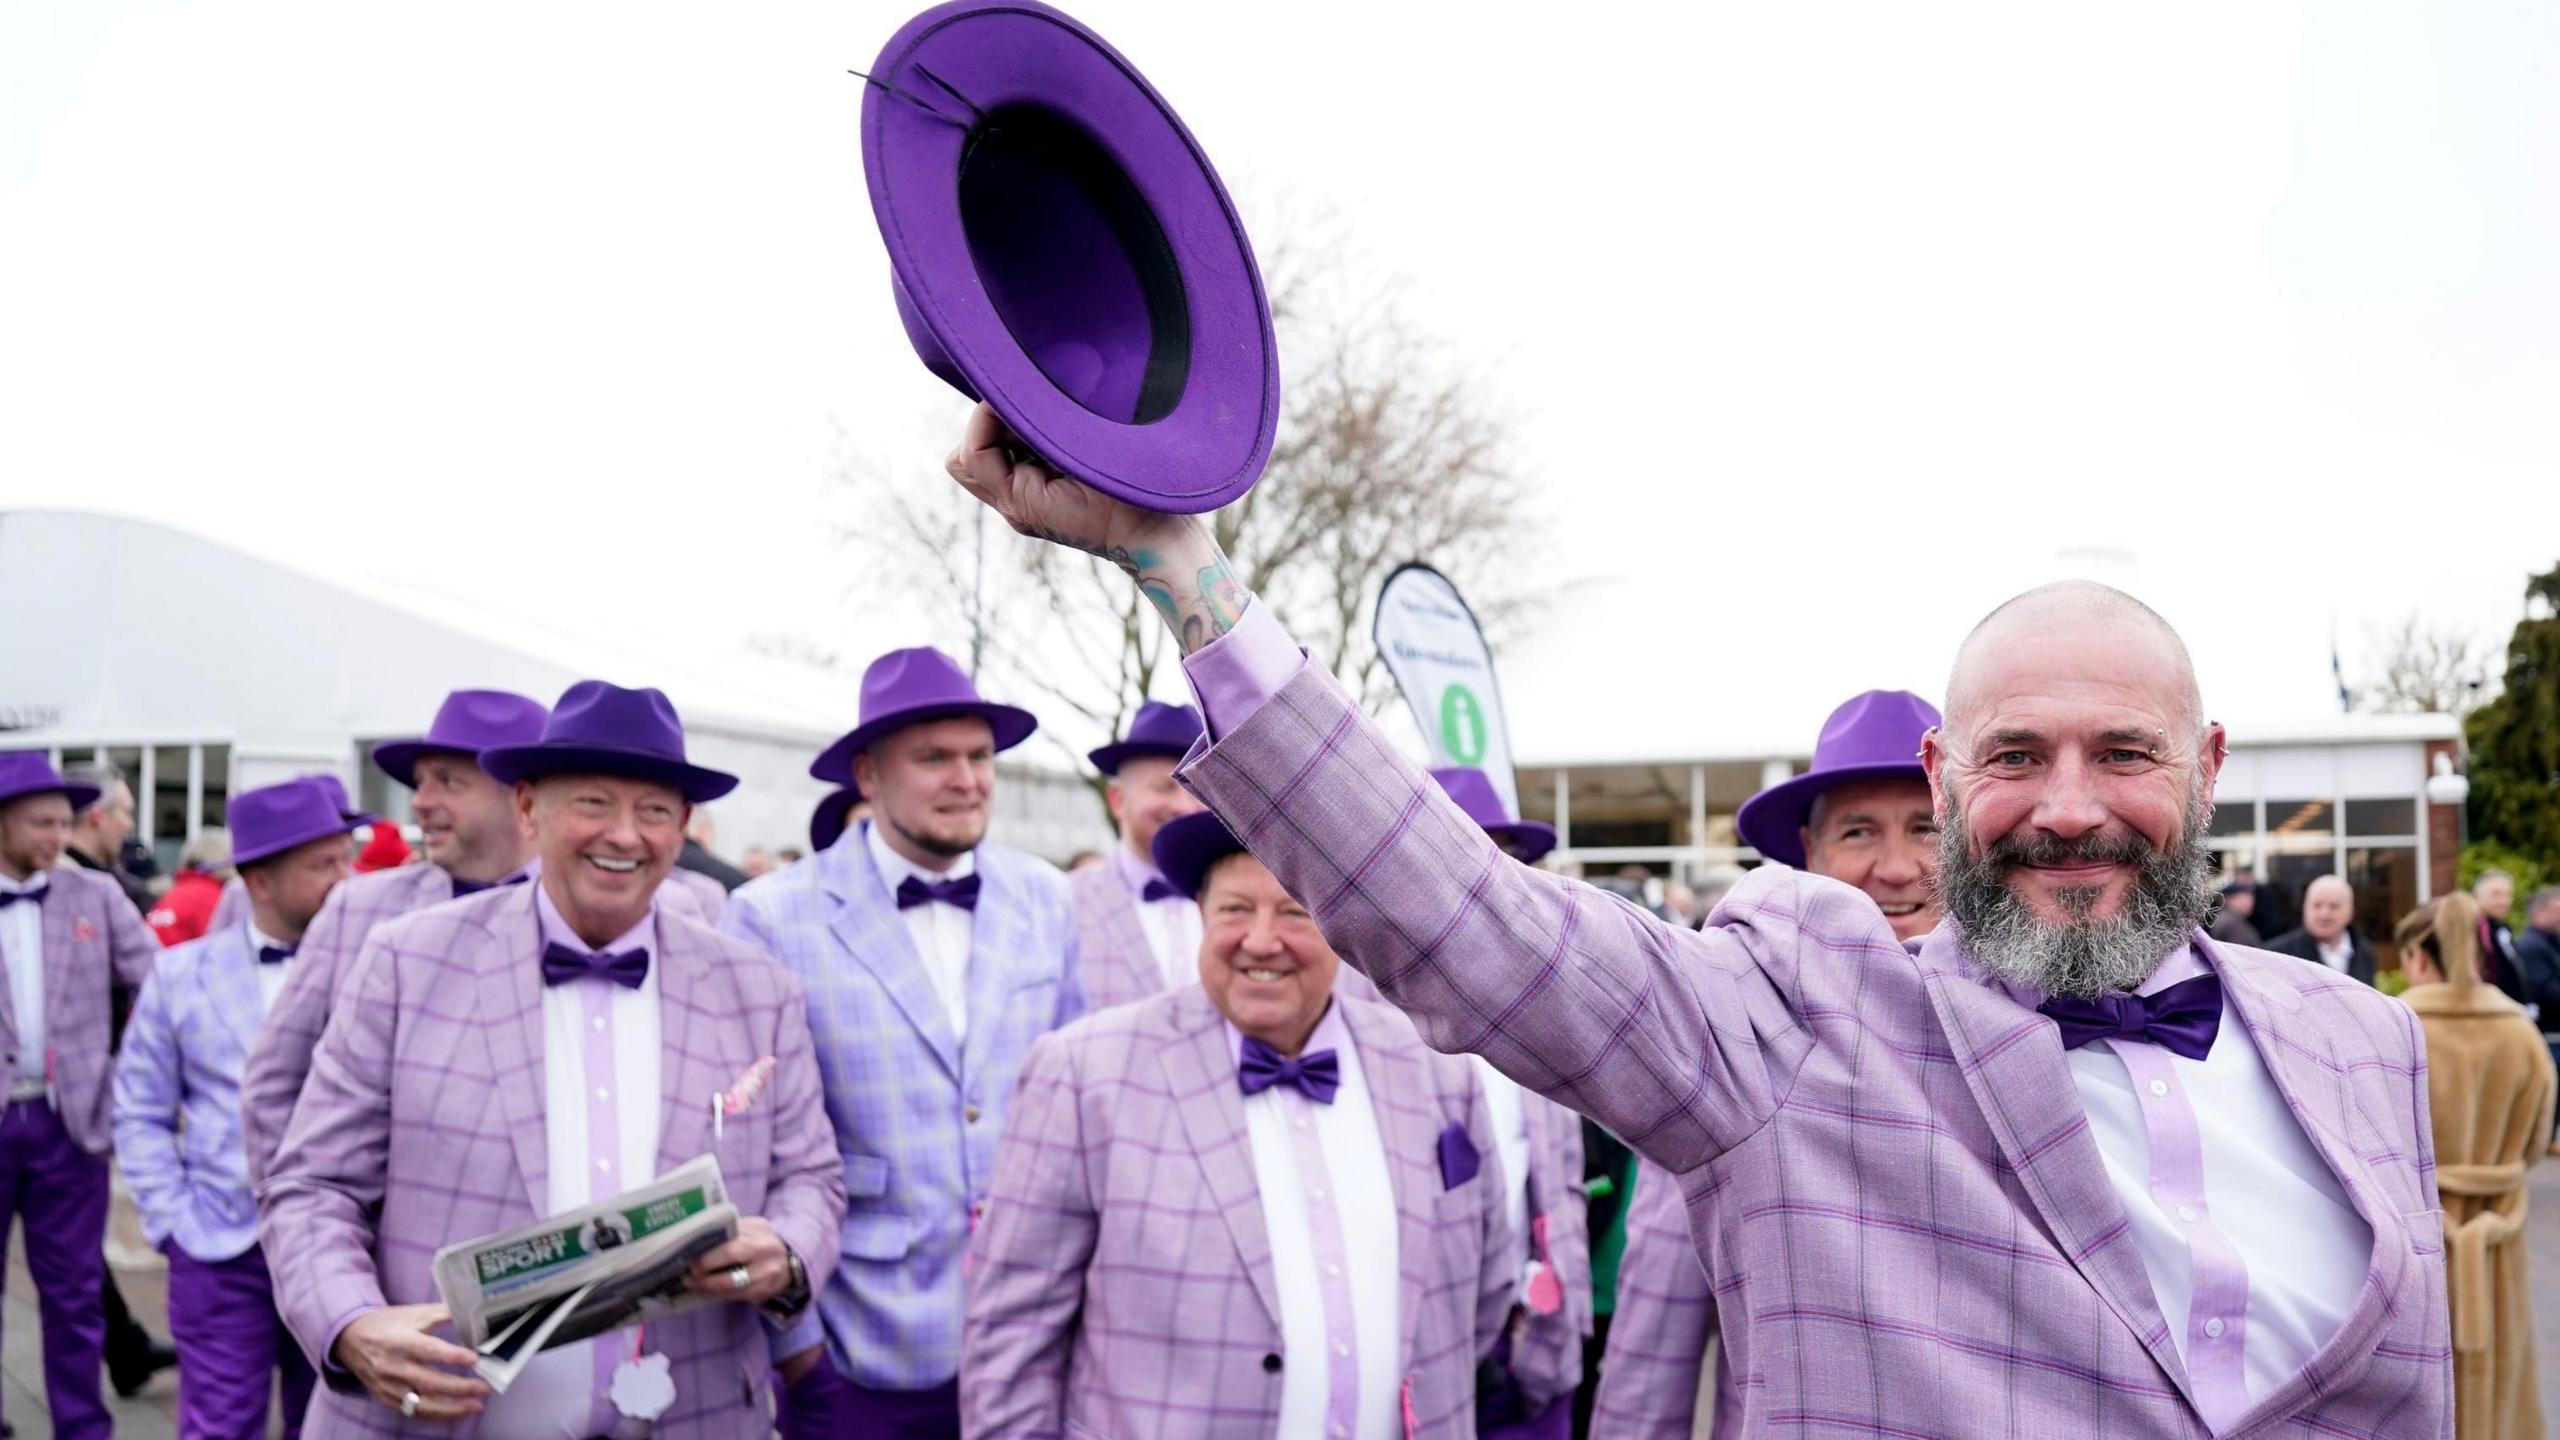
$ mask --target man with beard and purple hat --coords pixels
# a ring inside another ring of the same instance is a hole
[[[76,812],[99,800],[97,788],[65,781],[42,752],[0,752],[0,954],[9,982],[0,995],[0,1071],[8,1086],[5,1114],[0,1114],[0,1247],[14,1218],[24,1220],[28,1268],[37,1292],[48,1406],[55,1435],[95,1440],[112,1432],[100,1385],[105,1339],[103,1248],[109,1199],[108,1153],[111,1147],[110,982],[139,987],[160,949],[124,891],[109,876],[61,863]]]
[[[1937,927],[1942,912],[1934,891],[1939,830],[1920,747],[1942,718],[1936,707],[1909,692],[1877,690],[1855,696],[1832,711],[1819,734],[1808,772],[1765,789],[1744,803],[1736,817],[1741,838],[1770,860],[1854,886],[1874,901],[1898,941],[1911,944]],[[1640,1161],[1628,1218],[1614,1323],[1593,1410],[1594,1440],[1679,1440],[1690,1435],[1701,1412],[1711,1417],[1709,1433],[1729,1437],[1741,1434],[1741,1397],[1731,1363],[1718,1364],[1713,1397],[1700,1396],[1704,1357],[1716,1327],[1715,1297],[1693,1240],[1681,1188],[1670,1173]]]
[[[1594,1326],[1580,1118],[1568,1109],[1527,1091],[1479,1057],[1469,1057],[1487,1097],[1508,1223],[1521,1262],[1518,1294],[1479,1395],[1478,1434],[1526,1440],[1560,1440],[1572,1431],[1572,1397],[1582,1381],[1584,1348]],[[1493,782],[1478,768],[1450,767],[1431,770],[1431,778],[1510,858],[1533,865],[1553,849],[1558,836],[1552,825],[1511,816]]]
[[[115,1137],[118,1161],[132,1190],[144,1233],[170,1259],[168,1307],[180,1372],[180,1433],[192,1440],[256,1440],[266,1434],[272,1377],[282,1368],[284,1434],[298,1437],[315,1376],[277,1317],[267,1260],[257,1242],[256,1211],[240,1128],[240,1079],[248,1047],[284,988],[299,944],[328,896],[350,873],[346,837],[366,819],[347,813],[342,794],[307,777],[235,794],[226,806],[235,867],[251,895],[247,919],[164,952],[136,1005],[116,1071]]]
[[[1432,1051],[1391,1006],[1345,994],[1333,980],[1340,963],[1311,917],[1213,816],[1194,813],[1160,828],[1153,866],[1198,906],[1204,937],[1192,963],[1196,982],[1096,1014],[1038,1041],[1025,1065],[971,1259],[961,1369],[963,1430],[975,1440],[1082,1435],[1121,1437],[1266,1436],[1369,1440],[1474,1434],[1481,1363],[1498,1345],[1520,1273],[1488,1111],[1474,1066]]]
[[[751,882],[733,894],[723,928],[779,959],[802,978],[849,1199],[839,1258],[812,1317],[781,1342],[784,1434],[956,1437],[962,1264],[1021,1062],[1034,1040],[1085,1009],[1066,879],[1040,858],[985,843],[1000,754],[1028,739],[1038,724],[1030,712],[982,699],[966,672],[939,650],[915,647],[880,656],[864,672],[858,724],[818,756],[809,773],[823,781],[856,786],[872,813],[806,862]]]
[[[278,1308],[327,1381],[306,1422],[313,1436],[441,1435],[466,1418],[486,1438],[643,1434],[755,1440],[770,1433],[769,1333],[803,1313],[833,1262],[845,1191],[822,1107],[801,987],[780,965],[660,900],[692,807],[730,792],[736,778],[689,762],[680,718],[660,692],[582,680],[562,694],[537,741],[481,749],[475,768],[511,793],[541,863],[532,884],[490,887],[375,926],[333,1007],[299,1103],[260,1190],[260,1238],[273,1269]],[[431,1333],[448,1320],[431,1267],[439,1248],[608,1198],[705,1154],[716,1159],[739,1229],[685,1273],[687,1291],[723,1301],[536,1354],[501,1395],[468,1373],[475,1353]]]
[[[1196,974],[1198,910],[1156,870],[1151,848],[1155,834],[1168,822],[1199,809],[1198,801],[1173,780],[1175,767],[1201,734],[1200,716],[1194,707],[1143,701],[1123,738],[1088,753],[1092,765],[1109,779],[1105,799],[1122,841],[1103,862],[1070,875],[1086,994],[1092,1008],[1105,1008],[1190,983]]]
[[[373,929],[386,921],[497,885],[521,884],[529,877],[534,851],[517,815],[512,791],[483,772],[478,756],[491,747],[538,741],[549,713],[539,701],[505,691],[465,689],[448,694],[422,736],[378,743],[370,758],[383,775],[412,790],[411,813],[420,830],[427,862],[353,877],[335,889],[307,930],[282,992],[259,1029],[241,1077],[240,1119],[251,1183],[261,1180],[297,1101],[337,991]]]
[[[2213,897],[2205,838],[2227,735],[2205,712],[2185,644],[2157,612],[2105,585],[2068,581],[2023,593],[1986,616],[1957,650],[1943,723],[1920,746],[1937,812],[1942,925],[1908,949],[1866,893],[1807,872],[1765,866],[1734,889],[1704,931],[1682,930],[1504,856],[1243,590],[1205,523],[1068,479],[982,406],[947,463],[952,476],[1017,530],[1122,563],[1180,643],[1211,741],[1180,773],[1438,1048],[1478,1052],[1525,1085],[1580,1110],[1677,1178],[1701,1251],[1719,1256],[1723,1342],[1744,1387],[1745,1430],[2190,1436],[2284,1429],[2346,1434],[2451,1434],[2452,1371],[2421,1034],[2407,1010],[2347,978],[2205,935]],[[1173,461],[1159,493],[1202,480]]]

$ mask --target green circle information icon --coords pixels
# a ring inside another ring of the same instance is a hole
[[[1457,764],[1471,767],[1479,765],[1485,757],[1487,742],[1486,726],[1481,703],[1465,685],[1451,684],[1443,693],[1440,706],[1441,737],[1444,750]]]

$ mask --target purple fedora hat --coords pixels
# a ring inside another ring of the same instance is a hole
[[[853,809],[863,798],[858,786],[846,785],[823,798],[811,814],[809,836],[813,853],[827,850],[845,833]]]
[[[495,746],[532,744],[540,739],[549,713],[539,702],[514,693],[495,690],[457,689],[445,697],[424,737],[380,742],[371,751],[372,762],[389,777],[407,788],[415,788],[415,766],[422,757],[432,753],[456,753],[476,759],[482,751]]]
[[[895,300],[910,341],[928,369],[970,397],[987,401],[1019,438],[1053,466],[1119,498],[1164,513],[1206,513],[1242,495],[1260,475],[1274,443],[1280,398],[1277,350],[1268,301],[1245,231],[1207,158],[1173,111],[1129,62],[1076,20],[1033,0],[957,0],[920,13],[890,38],[866,79],[861,142],[870,198],[890,258]]]
[[[1148,700],[1142,703],[1122,739],[1089,752],[1088,759],[1102,774],[1113,775],[1129,760],[1142,756],[1163,756],[1180,760],[1204,734],[1203,720],[1195,707]]]
[[[340,778],[332,772],[315,771],[306,773],[295,778],[318,785],[331,799],[345,819],[355,826],[373,825],[380,818],[355,808]]]
[[[865,672],[861,686],[860,723],[821,752],[808,772],[821,781],[844,785],[851,780],[853,758],[875,741],[896,730],[929,720],[966,715],[982,717],[990,723],[999,752],[1015,747],[1037,730],[1038,720],[1027,710],[982,700],[966,672],[948,656],[929,646],[891,651],[874,660]]]
[[[1918,755],[1924,733],[1943,719],[1936,708],[1910,692],[1877,690],[1862,693],[1839,706],[1824,723],[1808,772],[1759,792],[1741,806],[1736,823],[1742,838],[1766,857],[1800,868],[1807,862],[1800,836],[1817,798],[1840,785],[1862,780],[1897,777],[1926,780]]]
[[[1525,863],[1534,863],[1554,849],[1558,837],[1555,828],[1544,822],[1511,819],[1490,779],[1479,769],[1460,767],[1435,768],[1429,772],[1454,801],[1511,855]]]
[[[66,781],[52,764],[47,753],[42,751],[0,751],[0,806],[37,793],[60,793],[65,795],[75,813],[96,802],[102,793],[97,786]]]
[[[1159,872],[1183,895],[1195,900],[1212,867],[1221,859],[1247,849],[1216,815],[1200,810],[1165,823],[1158,829],[1150,849]]]
[[[561,773],[604,774],[671,784],[690,802],[703,803],[731,792],[739,782],[735,776],[687,762],[681,720],[664,694],[654,688],[626,689],[597,679],[572,684],[553,705],[539,741],[493,746],[479,753],[480,767],[498,782],[509,784]]]
[[[341,788],[310,775],[233,794],[226,804],[225,819],[233,844],[232,864],[236,867],[251,865],[320,839],[347,835],[367,821],[347,814]]]

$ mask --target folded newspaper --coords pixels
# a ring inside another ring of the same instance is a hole
[[[446,1246],[434,1258],[434,1275],[463,1343],[477,1350],[476,1372],[502,1394],[535,1354],[717,1298],[688,1293],[682,1279],[696,1260],[738,1234],[738,1213],[728,1202],[716,1159],[706,1154],[637,1189],[514,1230]]]

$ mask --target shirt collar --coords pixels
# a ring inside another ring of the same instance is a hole
[[[528,882],[539,880],[540,871],[539,856],[530,856],[522,865],[491,882],[486,888],[494,888],[516,883],[520,880]],[[459,880],[450,870],[444,870],[450,887]]]
[[[1142,860],[1124,842],[1115,846],[1111,853],[1112,862],[1133,893],[1142,895],[1148,881],[1165,879],[1156,867]],[[1180,900],[1178,895],[1160,898]]]
[[[555,939],[575,947],[585,948],[585,943],[560,913],[544,886],[537,883],[532,887],[535,891],[537,914],[543,938],[547,941]],[[654,955],[656,909],[654,895],[649,910],[635,925],[606,945],[594,948],[591,953],[602,954],[619,952],[637,948]]]
[[[948,870],[937,873],[915,865],[890,847],[876,824],[865,820],[863,827],[865,841],[874,864],[888,889],[893,893],[902,879],[913,877],[923,884],[961,879],[975,873],[975,856],[973,851],[958,858]]]
[[[13,879],[0,873],[0,892],[21,893],[44,887],[50,880],[50,872],[41,869],[32,872],[23,880]]]
[[[243,922],[247,935],[250,952],[254,957],[261,948],[273,948],[291,951],[298,947],[288,945],[264,933],[251,920]]]
[[[1310,1034],[1301,1051],[1301,1055],[1329,1049],[1339,1053],[1353,1048],[1347,1025],[1342,1018],[1342,1010],[1337,997],[1328,1000],[1327,1011]],[[1247,1037],[1229,1019],[1225,1023],[1230,1041],[1230,1051],[1240,1066],[1243,1045]]]

